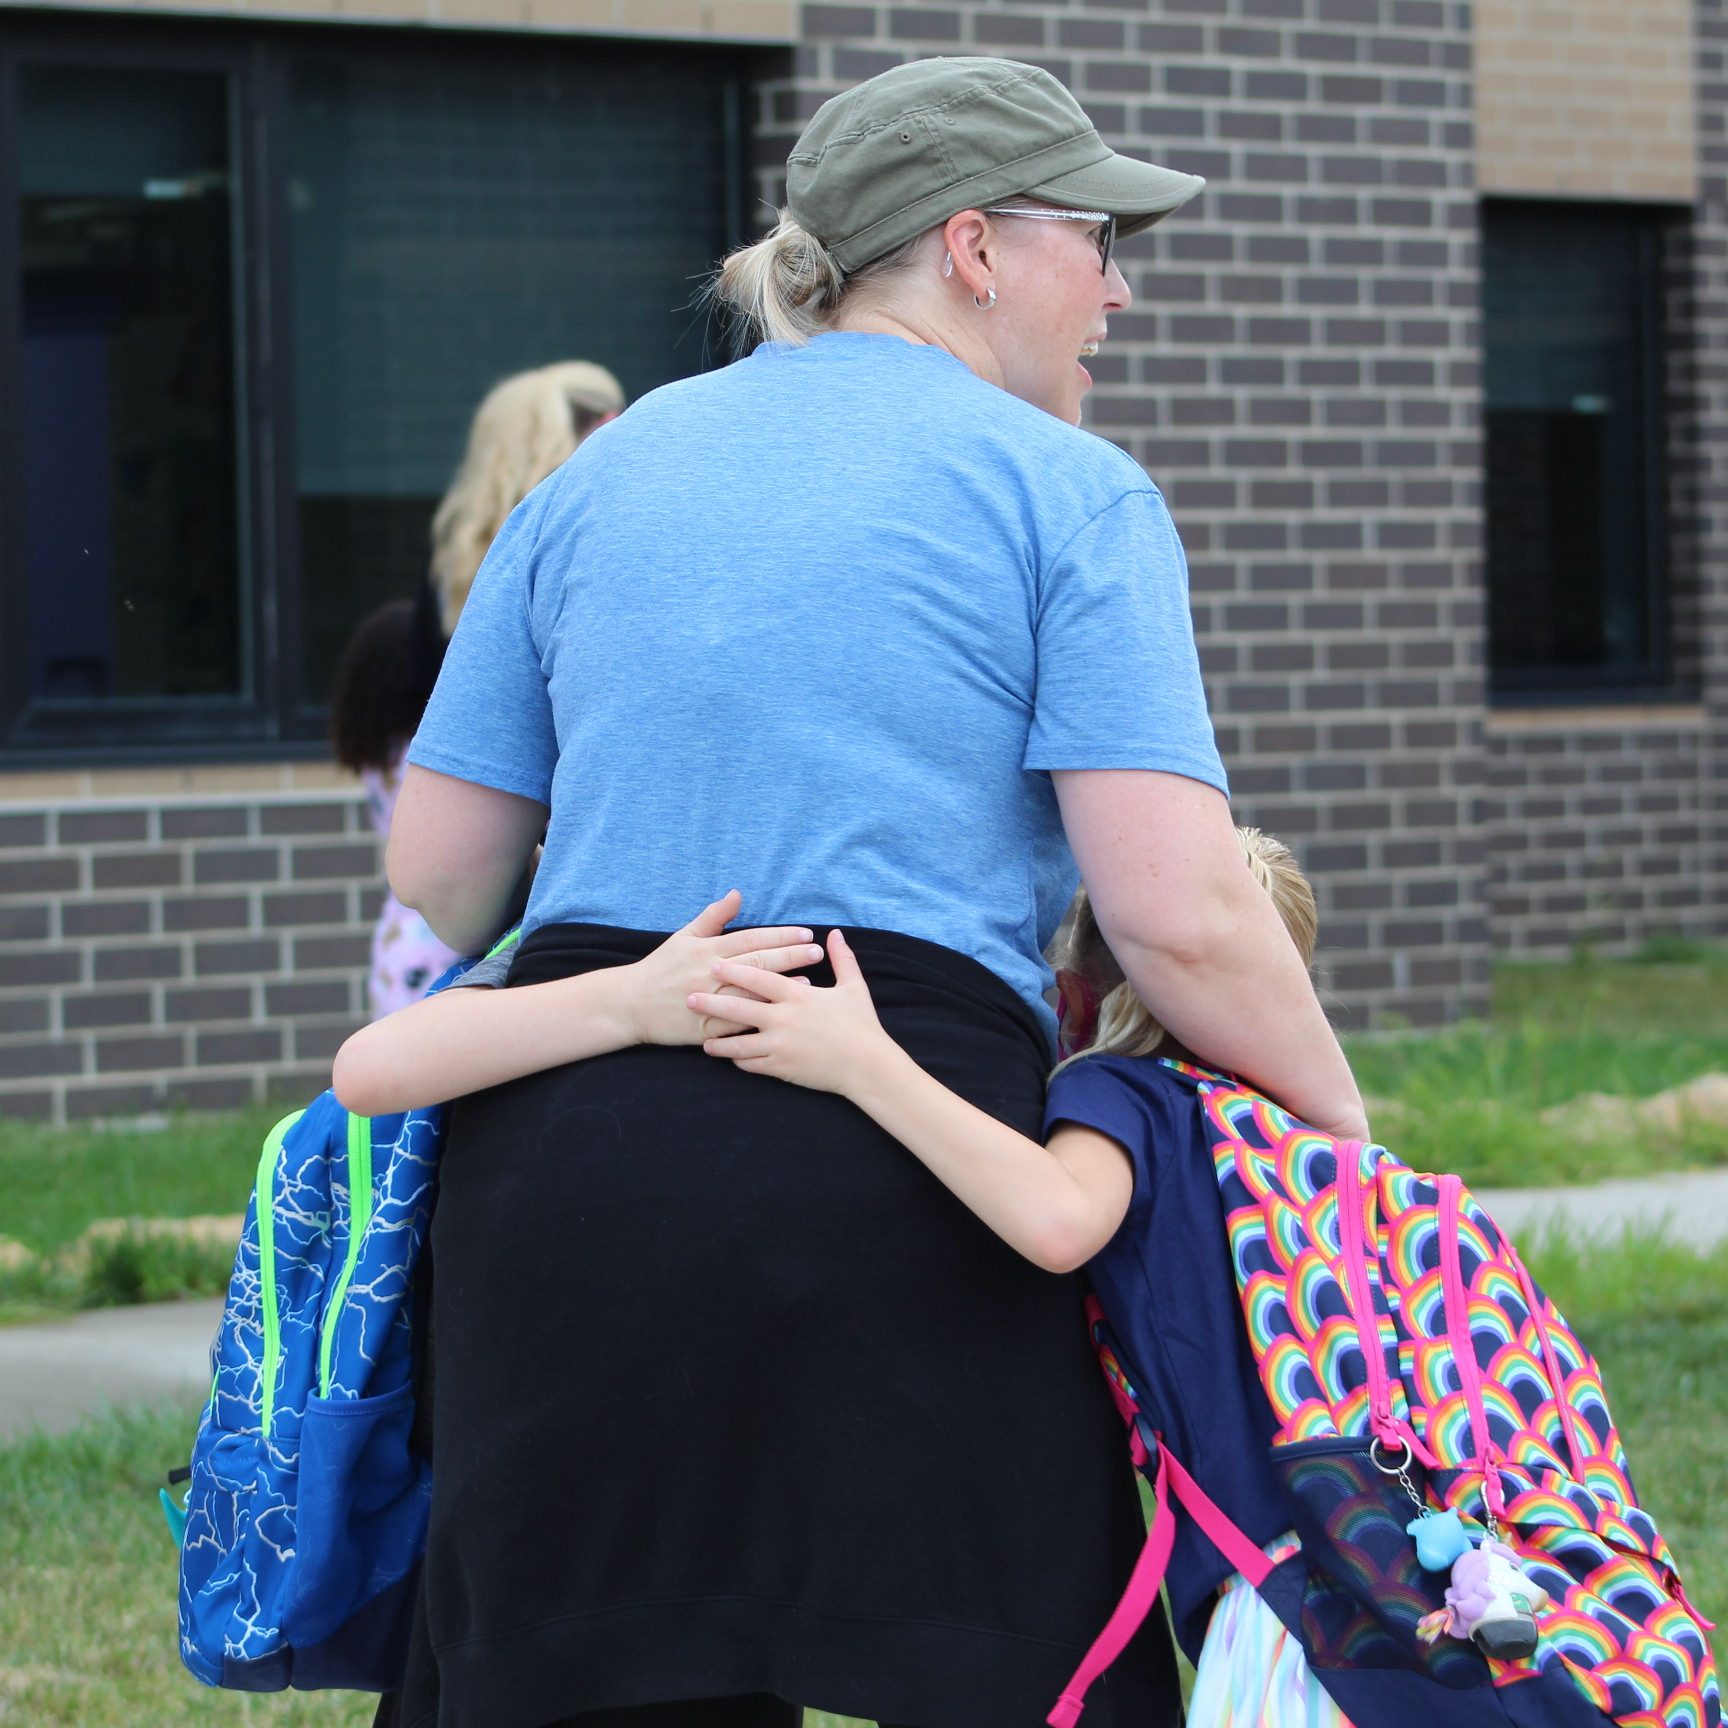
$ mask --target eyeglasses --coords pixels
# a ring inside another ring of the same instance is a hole
[[[1117,235],[1117,217],[1113,214],[1101,212],[1050,208],[1034,208],[1007,206],[984,207],[984,214],[1011,216],[1037,220],[1080,221],[1100,225],[1096,241],[1100,255],[1102,272],[1108,274]]]

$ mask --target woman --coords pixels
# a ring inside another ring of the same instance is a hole
[[[1181,551],[1157,491],[1126,455],[1077,430],[1088,353],[1131,298],[1111,249],[1190,198],[1200,181],[1114,155],[1054,78],[1014,62],[951,58],[897,68],[824,105],[793,151],[780,227],[726,263],[718,294],[770,339],[740,363],[647,395],[518,509],[487,559],[411,757],[389,859],[393,883],[457,947],[489,938],[542,831],[546,841],[512,985],[630,960],[735,882],[749,923],[846,924],[890,1033],[947,1085],[1035,1135],[1054,1032],[1042,952],[1083,869],[1111,949],[1172,1034],[1334,1130],[1362,1131],[1360,1099],[1296,956],[1238,852],[1191,641]],[[688,1049],[636,1048],[495,1089],[457,1108],[436,1223],[436,1490],[419,1622],[398,1719],[409,1728],[791,1724],[801,1704],[918,1728],[1004,1728],[1040,1722],[1118,1596],[1143,1534],[1117,1422],[1085,1341],[1079,1285],[1020,1262],[896,1144],[832,1095],[795,1092]],[[1095,1728],[1179,1719],[1167,1634],[1159,1627],[1089,1704]]]
[[[462,464],[432,519],[432,566],[416,601],[390,601],[361,620],[347,646],[332,689],[331,736],[335,760],[361,777],[374,831],[387,842],[408,745],[432,692],[447,644],[482,559],[505,519],[523,497],[567,459],[593,429],[616,416],[625,402],[613,374],[589,361],[568,361],[512,375],[492,388],[474,415]],[[388,893],[374,928],[367,982],[369,1015],[374,1021],[418,999],[458,955],[436,937],[423,918]]]

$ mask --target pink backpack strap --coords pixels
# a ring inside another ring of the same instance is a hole
[[[1228,1562],[1251,1584],[1258,1586],[1271,1570],[1272,1562],[1201,1489],[1199,1485],[1161,1442],[1154,1485],[1156,1509],[1143,1549],[1118,1605],[1046,1719],[1050,1728],[1074,1728],[1083,1710],[1086,1692],[1097,1678],[1111,1666],[1151,1612],[1167,1569],[1175,1537],[1168,1492],[1173,1484],[1177,1498]]]

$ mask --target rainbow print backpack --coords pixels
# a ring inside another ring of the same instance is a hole
[[[1143,1556],[1120,1606],[1048,1720],[1056,1728],[1073,1728],[1089,1684],[1114,1659],[1155,1601],[1173,1543],[1171,1495],[1296,1636],[1318,1678],[1356,1728],[1405,1723],[1538,1728],[1719,1728],[1721,1700],[1705,1622],[1688,1601],[1667,1544],[1637,1499],[1595,1362],[1457,1176],[1418,1174],[1381,1147],[1318,1133],[1235,1080],[1182,1063],[1164,1063],[1200,1094],[1250,1347],[1277,1423],[1271,1453],[1301,1550],[1275,1564],[1209,1499],[1160,1439],[1102,1310],[1091,1304],[1095,1340],[1139,1465],[1153,1481],[1157,1509]],[[1508,1640],[1471,1637],[1470,1567],[1497,1569],[1523,1633]]]

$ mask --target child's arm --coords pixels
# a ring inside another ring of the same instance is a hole
[[[837,929],[827,944],[837,984],[823,990],[806,980],[752,974],[724,960],[712,966],[717,980],[752,993],[759,1001],[698,991],[688,999],[695,1014],[719,1014],[756,1030],[704,1041],[707,1053],[732,1059],[739,1068],[845,1096],[912,1152],[995,1233],[1029,1260],[1052,1272],[1072,1271],[1096,1253],[1119,1228],[1132,1196],[1132,1166],[1124,1149],[1107,1135],[1072,1123],[1057,1129],[1046,1148],[962,1099],[917,1065],[882,1029],[856,958]]]
[[[720,957],[735,961],[753,981],[821,959],[809,930],[788,927],[723,932],[742,900],[735,889],[640,961],[517,989],[454,988],[409,1006],[362,1029],[344,1043],[335,1060],[332,1085],[341,1104],[358,1115],[376,1115],[439,1103],[535,1072],[641,1043],[694,1044],[702,1042],[701,1023],[685,1004],[693,985],[712,982],[711,967]],[[725,1021],[738,1000],[729,996],[714,1013]]]

